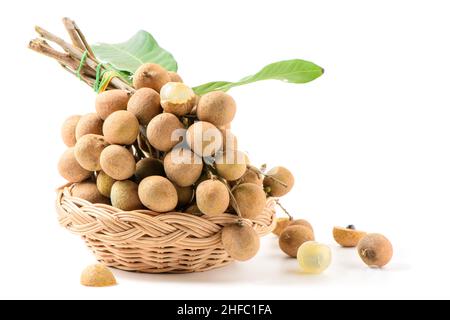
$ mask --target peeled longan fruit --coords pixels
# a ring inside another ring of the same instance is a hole
[[[198,103],[197,110],[197,115],[200,120],[209,122],[217,126],[223,126],[231,122],[235,116],[236,110],[236,104],[233,98],[229,95],[224,92],[220,91],[214,91],[206,94],[201,97]]]
[[[355,230],[351,228],[347,228],[335,227],[333,229],[333,236],[336,242],[343,247],[356,247],[361,239],[365,236],[367,236],[365,232]]]
[[[164,68],[157,64],[151,63],[147,63],[140,66],[134,74],[133,77],[133,85],[135,89],[139,89],[144,87],[151,88],[159,92],[164,84],[170,81],[170,77],[168,73]]]
[[[164,166],[161,160],[153,158],[146,158],[139,160],[136,165],[136,170],[135,174],[136,180],[138,183],[148,176],[158,175],[159,176],[165,176]]]
[[[232,151],[228,152],[221,152],[216,155],[215,160],[216,168],[219,175],[229,181],[234,181],[242,177],[246,173],[247,169],[247,165],[245,162],[245,157],[243,153],[239,151]]]
[[[146,131],[148,140],[151,145],[158,150],[166,152],[170,150],[181,141],[183,135],[185,130],[183,125],[175,115],[168,113],[163,113],[154,117],[149,123]]]
[[[250,259],[256,255],[260,247],[260,240],[258,235],[255,230],[251,227],[247,225],[231,224],[233,225],[228,225],[223,228],[221,237],[222,239],[222,243],[224,247],[226,252],[234,259],[240,261],[245,261]]]
[[[186,136],[186,140],[190,148],[198,155],[203,157],[212,156],[222,148],[223,140],[221,132],[212,124],[208,122],[202,121],[198,121],[190,126],[187,131]]]
[[[65,120],[61,128],[61,136],[63,141],[65,145],[69,147],[73,147],[76,143],[76,133],[75,133],[78,122],[82,116],[78,115],[72,115]]]
[[[264,187],[270,188],[270,195],[276,197],[280,197],[288,193],[292,188],[294,184],[294,177],[290,171],[284,167],[278,166],[280,167],[275,167],[268,171],[266,176],[264,180]],[[287,185],[285,186],[278,182],[280,181]]]
[[[291,220],[287,217],[283,217],[281,218],[277,218],[276,221],[276,225],[273,231],[272,232],[279,237],[281,234],[285,229],[291,222]]]
[[[224,213],[227,209],[229,205],[230,199],[229,192],[226,186],[221,182],[217,180],[206,180],[199,184],[196,190],[196,201],[197,205],[201,212],[205,214],[210,216],[217,215]]]
[[[159,176],[150,176],[141,181],[138,188],[138,193],[140,201],[148,208],[156,212],[167,212],[172,210],[177,206],[178,200],[177,192],[173,184],[166,178]]]
[[[192,186],[183,187],[177,186],[179,185],[174,185],[176,189],[178,198],[178,202],[177,207],[180,208],[184,207],[189,204],[192,200],[194,195],[194,191]]]
[[[83,168],[78,162],[75,157],[74,149],[73,147],[66,150],[61,156],[58,163],[58,170],[61,176],[65,179],[70,182],[80,182],[86,180],[91,174],[91,172]]]
[[[97,188],[102,195],[106,197],[110,197],[111,193],[111,189],[116,180],[115,180],[102,171],[101,170],[97,176],[97,178],[96,182]]]
[[[308,241],[314,241],[314,235],[312,231],[308,227],[298,225],[294,226],[288,226],[281,234],[279,238],[279,245],[282,251],[291,257],[296,258],[297,256],[297,252],[300,246],[304,243]]]
[[[75,157],[80,165],[87,170],[92,171],[97,171],[101,169],[100,162],[100,155],[102,152],[108,145],[103,136],[99,135],[92,134],[88,134],[81,137],[77,142],[74,148]]]
[[[115,278],[111,271],[105,266],[101,264],[96,264],[87,267],[82,273],[80,281],[82,285],[90,287],[103,287],[116,285],[117,283]]]
[[[130,98],[130,93],[125,90],[116,89],[108,90],[101,93],[97,95],[95,105],[97,114],[100,118],[104,120],[111,114],[117,111],[122,110],[126,110],[128,102]]]
[[[92,134],[103,135],[103,130],[102,132],[103,124],[103,120],[95,113],[88,113],[90,114],[83,115],[79,120],[76,127],[75,132],[76,138],[77,140],[81,138],[83,136],[87,134]]]
[[[195,105],[196,100],[196,96],[193,90],[182,82],[167,82],[161,89],[160,93],[161,101],[161,105],[165,112],[174,114],[178,116],[182,116],[190,113]]]
[[[175,148],[165,156],[164,161],[164,169],[166,174],[169,179],[179,186],[184,187],[192,185],[198,180],[202,172],[203,167],[203,163],[201,158],[189,150],[181,148]]]
[[[147,126],[151,119],[163,111],[160,104],[160,97],[158,93],[154,90],[150,88],[141,88],[134,93],[132,97],[128,100],[127,110],[135,115],[141,125]]]
[[[109,198],[106,197],[101,194],[98,189],[95,183],[93,182],[82,182],[75,184],[71,191],[72,196],[86,200],[94,204],[97,203],[105,204],[109,204],[110,203]]]
[[[238,213],[240,211],[243,218],[249,219],[253,219],[260,215],[265,207],[266,203],[266,195],[262,188],[254,184],[249,183],[245,183],[239,185],[234,189],[232,193],[237,203],[232,205]]]
[[[393,248],[391,242],[384,236],[380,234],[368,234],[358,242],[357,248],[359,255],[365,264],[371,267],[382,267],[389,263],[392,258],[393,254]]]
[[[183,82],[183,81],[179,74],[175,72],[171,71],[168,71],[169,76],[170,80],[170,82]]]
[[[103,150],[100,156],[100,165],[102,170],[108,175],[112,178],[116,180],[125,180],[131,177],[135,172],[136,167],[135,160],[132,154],[125,148],[121,146],[115,145],[110,145]]]
[[[136,140],[139,133],[139,123],[137,119],[134,114],[128,111],[124,110],[120,110],[115,112],[108,116],[104,122],[103,127],[103,131],[105,138],[108,142],[112,144],[129,145],[133,144]]]
[[[129,211],[141,209],[144,207],[139,198],[138,193],[138,185],[130,180],[126,180],[122,181],[118,181],[113,184],[111,191],[111,200],[112,206],[125,211]]]

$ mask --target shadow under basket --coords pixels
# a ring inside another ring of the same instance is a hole
[[[221,231],[224,225],[236,222],[240,218],[229,213],[216,216],[196,216],[191,214],[178,212],[164,213],[156,213],[148,210],[124,211],[105,204],[94,204],[71,195],[71,186],[59,190],[56,204],[60,224],[73,233],[82,236],[88,246],[93,252],[97,260],[107,266],[123,270],[147,273],[185,273],[205,271],[224,266],[234,261],[226,252],[221,241]],[[269,233],[275,228],[275,200],[268,197],[265,209],[255,220],[242,219],[244,223],[252,226],[261,237]]]

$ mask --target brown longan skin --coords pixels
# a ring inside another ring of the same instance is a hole
[[[220,91],[214,91],[206,94],[201,97],[198,103],[197,110],[197,115],[200,120],[209,122],[217,126],[224,126],[228,124],[233,120],[236,113],[236,104],[233,98],[229,95],[224,92]]]
[[[258,172],[259,170],[255,167],[251,166],[240,179],[241,183],[252,183],[262,187],[264,178],[263,175],[259,174]]]
[[[148,88],[141,88],[136,91],[130,99],[127,106],[127,110],[135,115],[141,125],[146,126],[156,115],[161,114],[163,110],[160,104],[160,97],[158,93],[154,89]]]
[[[245,158],[243,153],[239,151],[230,151],[233,153],[228,152],[228,153],[221,152],[217,154],[215,160],[217,172],[219,175],[228,181],[234,181],[239,179],[246,173],[247,169],[247,165],[245,162]]]
[[[169,79],[170,77],[170,82],[179,82],[183,83],[183,81],[181,77],[178,73],[172,71],[168,71]]]
[[[110,204],[109,198],[102,195],[97,188],[96,183],[92,182],[81,182],[75,184],[71,190],[71,195],[74,197],[80,198],[90,202],[90,203],[94,204],[98,203],[99,204]]]
[[[198,207],[196,203],[194,203],[184,210],[185,214],[186,213],[192,214],[196,216],[202,216],[203,214]]]
[[[275,167],[268,171],[264,180],[264,187],[270,188],[270,195],[274,197],[280,197],[286,195],[293,188],[295,180],[291,172],[285,167],[279,166],[280,167]],[[276,181],[278,180],[286,184],[287,186],[281,184]],[[271,178],[272,177],[276,178],[277,180]]]
[[[314,241],[314,235],[312,231],[308,228],[304,226],[295,225],[293,226],[288,226],[281,234],[279,238],[279,245],[281,250],[289,256],[296,259],[298,249],[302,244],[308,241]]]
[[[80,283],[85,286],[90,287],[100,287],[113,286],[117,284],[116,280],[114,276],[110,270],[105,266],[101,264],[97,264],[86,267],[83,271],[80,278]]]
[[[100,171],[97,176],[96,184],[99,191],[103,196],[110,197],[112,187],[116,180],[107,175],[104,171]]]
[[[76,142],[76,128],[79,121],[81,117],[81,115],[73,115],[65,119],[61,128],[61,136],[64,143],[67,147],[71,147],[75,146]]]
[[[187,149],[180,149],[176,148],[167,154],[164,159],[164,169],[167,177],[173,182],[179,186],[184,187],[191,186],[198,180],[202,173],[203,165],[202,159],[191,151]],[[181,162],[182,163],[177,163],[176,159]]]
[[[254,184],[249,183],[241,184],[234,189],[232,193],[237,203],[233,206],[237,212],[241,211],[240,212],[243,218],[250,219],[254,219],[261,214],[266,204],[266,195],[262,188]]]
[[[235,151],[238,150],[238,141],[236,136],[228,129],[219,129],[222,134],[223,140],[223,149],[221,149],[225,152]]]
[[[105,148],[109,145],[105,140],[103,136],[99,135],[92,134],[88,134],[81,137],[77,142],[74,149],[76,159],[81,166],[87,170],[92,171],[98,171],[101,169],[100,162],[100,155]]]
[[[298,225],[306,227],[310,229],[313,233],[314,235],[314,230],[312,225],[307,220],[301,219],[296,219],[291,221],[290,220],[289,226],[293,226]]]
[[[151,63],[147,63],[140,66],[136,71],[133,76],[133,85],[135,89],[139,89],[144,87],[151,88],[159,92],[164,84],[170,81],[170,77],[166,69],[157,64]]]
[[[337,243],[343,247],[347,248],[351,248],[356,247],[361,239],[365,237],[367,233],[360,231],[347,228],[335,227],[333,229],[333,237]]]
[[[192,186],[182,187],[179,186],[174,184],[174,186],[176,189],[178,198],[178,202],[177,206],[178,208],[182,208],[190,204],[193,199],[194,195],[194,191]]]
[[[256,255],[259,250],[260,246],[260,240],[258,235],[255,230],[251,227],[247,225],[232,224],[225,226],[222,230],[221,239],[226,252],[234,259],[238,261],[246,261],[252,258]]]
[[[213,216],[223,214],[227,209],[229,205],[230,201],[229,191],[225,185],[221,182],[217,180],[206,180],[199,184],[196,190],[196,201],[197,205],[201,212],[209,216]]]
[[[135,172],[136,168],[135,160],[132,154],[125,148],[121,146],[115,145],[110,145],[103,150],[100,156],[100,165],[102,170],[108,175],[112,178],[116,180],[125,180],[133,176]]]
[[[61,176],[69,182],[80,182],[85,180],[90,177],[91,173],[90,171],[83,168],[78,162],[75,157],[74,149],[73,147],[66,150],[61,156],[58,163],[58,170]]]
[[[357,250],[360,256],[364,263],[371,267],[376,267],[380,268],[385,266],[391,261],[393,254],[393,248],[391,242],[384,236],[380,234],[368,234],[360,240],[357,246]]]
[[[103,130],[102,132],[103,124],[103,120],[95,113],[88,113],[90,114],[83,115],[79,120],[77,124],[75,132],[76,138],[76,140],[80,139],[83,136],[87,134],[92,134],[103,135]]]
[[[130,98],[130,94],[127,90],[113,89],[112,90],[108,90],[101,93],[97,95],[95,105],[98,116],[103,120],[104,120],[111,114],[117,111],[122,110],[126,110],[128,102]]]
[[[166,152],[170,150],[181,141],[181,137],[178,139],[172,140],[172,133],[176,130],[184,130],[184,126],[175,115],[168,113],[163,113],[154,117],[149,123],[147,127],[147,138],[150,144],[155,148],[161,151]]]
[[[147,177],[150,176],[156,175],[161,176],[165,176],[164,166],[162,161],[158,159],[152,158],[146,158],[139,160],[136,165],[135,179],[138,183]]]
[[[143,209],[144,207],[142,203],[139,198],[138,191],[138,184],[132,181],[128,180],[122,181],[116,181],[113,185],[111,191],[111,200],[112,206],[121,210],[128,211]]]
[[[171,211],[176,208],[178,201],[177,191],[172,183],[166,178],[159,176],[150,176],[141,181],[138,188],[138,193],[140,201],[149,209],[160,213]]]
[[[120,110],[115,112],[108,116],[104,122],[103,126],[103,130],[104,136],[107,141],[112,144],[129,145],[133,144],[136,140],[139,133],[139,123],[137,119],[134,114],[128,111],[124,110]]]
[[[202,121],[198,121],[189,127],[186,133],[186,140],[191,150],[200,156],[212,156],[217,152],[222,149],[223,144],[222,135],[219,129],[212,124],[208,122]]]

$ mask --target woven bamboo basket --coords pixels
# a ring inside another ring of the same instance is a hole
[[[128,271],[133,271],[147,273],[185,273],[205,271],[224,266],[234,261],[226,252],[221,243],[221,231],[223,226],[235,222],[239,219],[236,215],[226,214],[210,217],[177,212],[160,214],[147,210],[140,210],[125,212],[111,206],[102,204],[93,204],[85,200],[71,196],[71,186],[67,186],[59,190],[56,204],[60,224],[71,232],[81,236],[92,251],[98,261],[110,267]],[[264,211],[254,220],[243,219],[243,222],[252,226],[259,235],[263,236],[271,232],[275,226],[275,199],[268,198]]]

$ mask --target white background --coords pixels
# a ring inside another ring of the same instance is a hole
[[[25,2],[16,0],[3,4],[0,15],[1,35],[1,139],[0,298],[141,298],[145,299],[224,298],[450,298],[449,286],[450,170],[450,99],[449,95],[450,45],[448,40],[450,25],[448,1],[318,1],[116,1],[83,1],[76,5],[46,0]],[[148,30],[178,59],[180,73],[187,84],[195,85],[214,80],[236,80],[273,61],[294,58],[311,60],[325,68],[325,76],[304,86],[269,81],[230,90],[239,107],[233,126],[243,149],[249,152],[254,164],[285,165],[294,172],[297,182],[293,191],[283,201],[296,217],[310,219],[316,230],[317,240],[332,245],[335,263],[321,277],[298,274],[296,261],[283,257],[272,234],[264,238],[261,252],[254,260],[207,273],[184,275],[144,275],[114,271],[120,284],[114,288],[90,289],[79,285],[79,276],[83,268],[94,261],[81,240],[59,227],[54,208],[55,188],[63,183],[56,170],[56,163],[64,148],[59,136],[60,125],[68,115],[93,112],[95,95],[92,90],[64,71],[54,62],[26,49],[28,41],[34,37],[33,26],[37,24],[61,35],[65,32],[59,19],[66,15],[76,20],[91,42],[121,42],[140,29]],[[351,223],[366,231],[383,233],[391,239],[395,249],[393,262],[381,271],[365,268],[353,250],[341,250],[333,243],[331,227]]]

